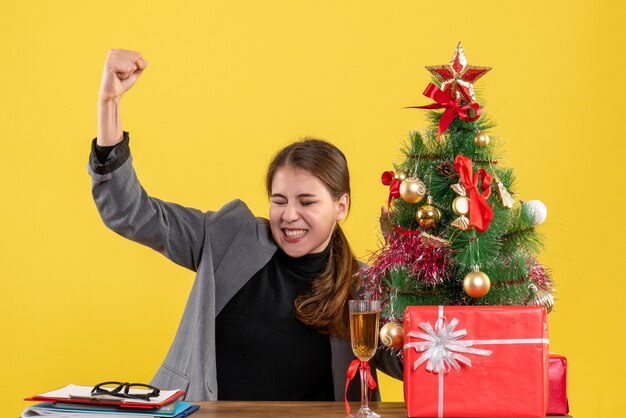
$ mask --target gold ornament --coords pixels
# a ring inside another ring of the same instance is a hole
[[[405,180],[407,178],[407,174],[405,172],[401,171],[394,175],[395,179],[397,179],[401,181]]]
[[[387,347],[394,348],[399,348],[403,346],[404,340],[404,331],[403,326],[393,321],[390,321],[383,326],[380,330],[379,334],[381,343]]]
[[[542,289],[538,289],[534,283],[532,283],[528,286],[533,294],[530,299],[528,305],[542,306],[546,309],[549,314],[552,310],[554,305],[554,297],[551,291]]]
[[[425,229],[429,229],[437,225],[440,219],[441,215],[440,211],[433,205],[433,200],[431,196],[428,196],[427,203],[419,208],[416,214],[416,219],[418,223],[421,227]]]
[[[408,177],[401,182],[399,189],[400,195],[402,199],[408,203],[417,203],[423,199],[426,193],[426,186],[422,181],[415,177]]]
[[[450,187],[460,196],[466,196],[466,191],[464,185],[461,183],[455,183],[457,184],[452,184]]]
[[[445,247],[449,247],[453,244],[451,242],[442,238],[429,234],[425,232],[420,232],[419,237],[423,244],[430,245],[437,248]]]
[[[537,293],[535,299],[535,305],[545,307],[548,313],[552,311],[554,304],[554,296],[548,291],[540,289]]]
[[[473,298],[478,298],[482,297],[488,293],[490,289],[490,280],[488,276],[479,270],[476,266],[473,271],[469,272],[465,277],[463,283],[463,289],[467,295]]]
[[[487,134],[480,132],[478,132],[474,138],[474,141],[477,146],[484,147],[488,146],[489,142],[490,142],[490,138]]]
[[[498,194],[501,200],[503,207],[508,208],[512,208],[515,202],[515,200],[508,191],[498,177],[494,177],[497,186]]]
[[[469,200],[470,199],[465,196],[459,196],[454,199],[454,200],[452,204],[452,208],[455,214],[459,216],[466,215],[469,213]]]
[[[455,214],[460,216],[454,220],[451,225],[456,228],[463,231],[468,229],[470,224],[469,218],[465,216],[469,213],[469,207],[470,201],[466,194],[466,190],[462,183],[457,183],[450,186],[459,196],[455,198],[452,204],[452,208]]]
[[[463,215],[454,220],[451,224],[454,227],[462,231],[469,229],[469,225],[470,223],[469,218],[468,218]]]

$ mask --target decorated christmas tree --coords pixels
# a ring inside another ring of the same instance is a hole
[[[403,149],[404,161],[394,164],[394,171],[383,172],[382,183],[389,188],[386,219],[382,224],[388,223],[380,248],[372,254],[369,267],[365,272],[366,297],[383,301],[381,340],[388,347],[402,346],[402,319],[405,308],[412,305],[542,305],[549,311],[553,308],[553,283],[548,270],[536,259],[543,245],[536,227],[546,219],[546,207],[539,201],[522,201],[515,193],[515,180],[513,170],[500,164],[502,142],[490,136],[494,126],[487,118],[476,97],[473,84],[492,68],[468,65],[460,42],[450,64],[426,67],[435,77],[423,93],[435,103],[413,107],[427,110],[431,127],[424,132],[412,131]]]

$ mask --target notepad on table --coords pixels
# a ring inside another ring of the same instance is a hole
[[[42,401],[72,403],[94,405],[110,405],[122,408],[156,409],[164,406],[183,396],[185,392],[181,390],[162,390],[159,395],[148,400],[122,398],[118,398],[110,396],[92,395],[92,386],[82,386],[70,384],[62,388],[24,399],[28,401]]]

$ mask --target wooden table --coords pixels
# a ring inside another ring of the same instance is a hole
[[[201,408],[191,416],[192,418],[215,417],[230,417],[247,418],[270,417],[274,418],[313,417],[322,418],[345,417],[345,411],[343,402],[248,402],[226,401],[215,401],[211,402],[192,402]],[[370,406],[372,410],[378,413],[384,418],[406,418],[406,410],[403,402],[371,402]],[[351,403],[351,407],[356,411],[359,407],[359,403]],[[563,418],[563,416],[548,416],[556,418]]]

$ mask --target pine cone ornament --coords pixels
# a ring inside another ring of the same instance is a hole
[[[457,182],[460,178],[458,172],[454,169],[454,165],[448,161],[444,161],[436,167],[436,170],[442,177],[450,179],[453,182]]]

